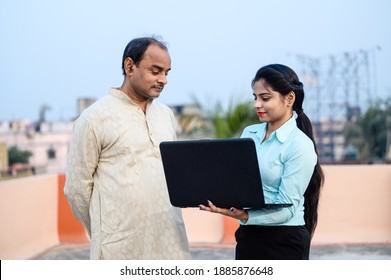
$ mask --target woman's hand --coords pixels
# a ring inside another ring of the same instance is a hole
[[[203,205],[199,205],[199,209],[205,211],[216,213],[217,213],[234,218],[246,222],[248,219],[248,212],[244,210],[238,209],[232,207],[229,209],[216,207],[212,202],[208,200],[208,206]]]

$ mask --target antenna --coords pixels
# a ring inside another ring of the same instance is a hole
[[[304,104],[305,110],[312,120],[315,127],[315,133],[319,143],[319,151],[320,155],[332,161],[336,160],[336,149],[335,142],[337,134],[341,134],[341,125],[336,125],[345,122],[355,122],[358,116],[370,106],[373,104],[373,100],[376,96],[376,89],[377,85],[376,74],[376,52],[381,50],[379,46],[372,48],[327,55],[317,58],[302,54],[293,54],[297,61],[298,74],[303,81],[305,87],[306,99]],[[328,123],[324,126],[322,123]]]

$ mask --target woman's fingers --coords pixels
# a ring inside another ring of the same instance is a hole
[[[248,218],[248,214],[246,211],[232,207],[229,209],[216,207],[211,201],[207,200],[207,205],[209,206],[206,206],[202,204],[199,205],[199,209],[205,211],[222,214],[236,219],[240,219],[247,220]]]
[[[211,211],[210,207],[208,207],[202,204],[200,204],[199,207],[200,210],[208,211],[211,212]]]

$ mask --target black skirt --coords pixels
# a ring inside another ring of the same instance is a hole
[[[235,259],[240,260],[309,260],[310,243],[311,239],[308,231],[305,226],[267,226],[245,225],[241,225],[235,233],[236,243]]]

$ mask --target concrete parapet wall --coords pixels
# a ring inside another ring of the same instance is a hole
[[[64,175],[40,175],[17,179],[4,181],[0,183],[0,222],[2,229],[0,232],[0,259],[27,259],[39,254],[48,249],[61,243],[79,244],[89,242],[88,236],[79,222],[73,216],[63,193],[63,188],[65,179]]]
[[[319,217],[318,226],[315,233],[313,241],[314,244],[347,243],[376,243],[391,242],[391,165],[325,165],[324,169],[326,180],[321,196],[319,210]]]
[[[313,239],[313,245],[361,243],[391,243],[391,165],[325,165],[324,169],[326,177],[326,181],[322,192],[319,210],[319,223]],[[0,259],[26,259],[31,258],[56,245],[66,243],[71,244],[88,243],[89,239],[81,225],[73,216],[63,193],[64,175],[42,175],[0,182],[0,222],[2,229],[0,233]],[[231,244],[235,243],[233,234],[239,224],[235,220],[214,214],[193,209],[182,209],[190,244]]]
[[[23,259],[42,252],[43,249],[48,248],[59,242],[57,231],[57,176],[49,176],[29,177],[21,179],[10,180],[0,183],[0,222],[2,230],[0,232],[0,259]]]

